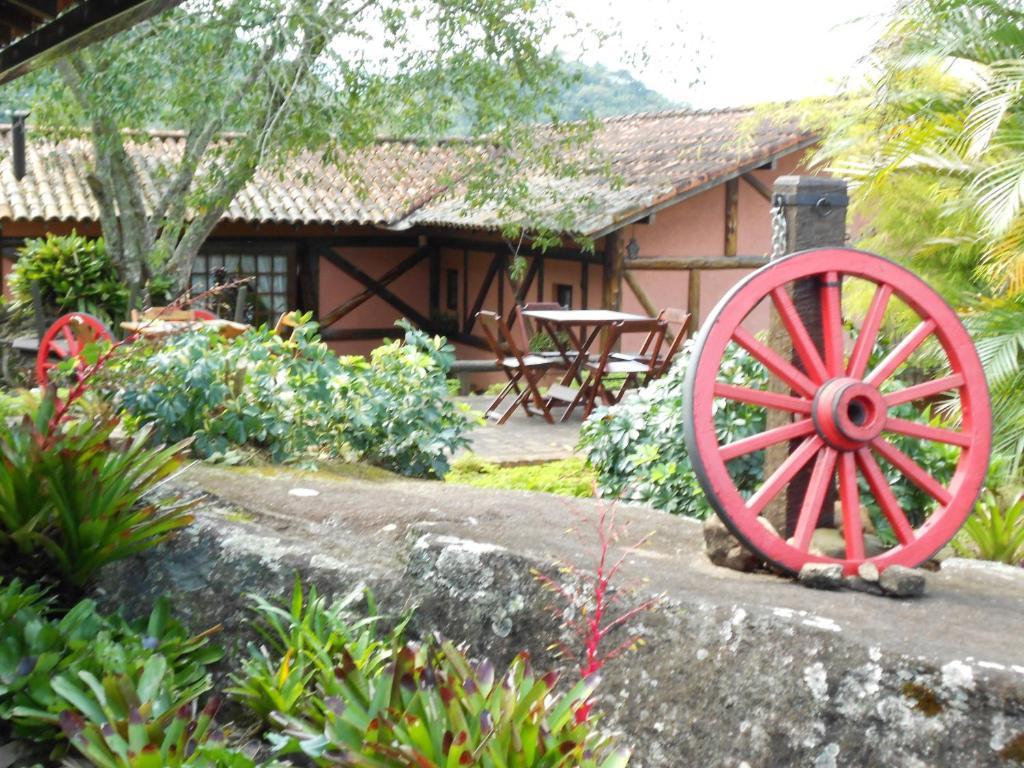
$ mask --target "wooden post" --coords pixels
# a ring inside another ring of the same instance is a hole
[[[725,185],[725,225],[724,256],[735,257],[737,253],[737,244],[739,197],[739,178],[734,178],[727,181]]]
[[[840,179],[796,176],[782,176],[775,181],[773,198],[782,203],[786,225],[786,254],[811,248],[843,245],[845,241],[847,196],[846,183]],[[819,352],[823,352],[822,328],[819,299],[820,286],[817,280],[802,280],[793,287],[792,298],[800,316]],[[781,533],[783,523],[788,537],[794,530],[812,467],[807,466],[797,474],[789,485],[783,513],[777,507],[768,507],[769,519]],[[793,354],[787,335],[773,311],[770,345],[790,357],[799,369],[803,370],[802,362]],[[795,441],[766,451],[766,473],[779,464],[799,442]],[[826,496],[818,527],[833,527],[834,520],[835,487]],[[769,411],[769,429],[775,420],[782,424],[789,419],[788,415]]]
[[[626,244],[619,230],[607,234],[605,241],[605,252],[602,301],[605,309],[617,310],[621,308],[622,278],[626,256]]]
[[[697,333],[700,326],[701,314],[701,308],[700,304],[701,294],[701,272],[696,269],[690,269],[687,273],[688,277],[687,300],[687,311],[690,315],[689,332],[691,336]]]
[[[428,315],[432,321],[436,320],[440,312],[440,299],[441,269],[440,250],[436,247],[430,248],[429,263],[429,310]],[[427,247],[424,242],[420,247]]]

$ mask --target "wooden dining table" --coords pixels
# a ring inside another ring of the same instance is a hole
[[[582,386],[581,368],[588,361],[592,347],[605,329],[620,321],[653,319],[648,316],[603,309],[567,309],[559,310],[522,310],[522,316],[531,320],[550,337],[566,365],[566,371],[561,380],[548,388],[548,396],[555,399],[573,402],[578,390],[572,388],[573,381]]]

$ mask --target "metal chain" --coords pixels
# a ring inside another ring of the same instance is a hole
[[[783,202],[781,196],[776,196],[773,207],[771,210],[771,259],[774,260],[783,256],[787,250],[787,227]]]

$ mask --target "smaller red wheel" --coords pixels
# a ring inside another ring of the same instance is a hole
[[[213,321],[218,319],[216,315],[208,310],[204,309],[196,308],[192,310],[194,315],[195,320],[205,322]]]
[[[51,370],[62,361],[69,358],[76,359],[76,375],[80,376],[86,365],[80,355],[86,345],[101,340],[112,341],[112,334],[103,322],[94,316],[83,312],[76,312],[63,315],[54,322],[44,334],[37,354],[36,367],[37,384],[41,387],[46,387],[49,383]]]

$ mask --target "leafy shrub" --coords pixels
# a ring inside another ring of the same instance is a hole
[[[599,492],[603,495],[617,497],[648,504],[664,511],[699,518],[705,517],[711,511],[690,463],[683,438],[683,383],[692,347],[688,343],[667,375],[634,392],[616,406],[598,408],[582,426],[579,445],[596,473]],[[741,403],[718,399],[714,416],[720,441],[729,442],[763,431],[765,427],[765,410]],[[764,388],[767,383],[767,371],[743,349],[723,360],[721,378],[741,387]],[[729,468],[740,490],[754,491],[763,477],[763,457],[756,453],[730,462]]]
[[[669,374],[632,394],[614,407],[597,409],[581,428],[579,445],[596,473],[600,493],[648,504],[660,510],[700,518],[706,517],[711,508],[691,467],[683,438],[683,384],[691,351],[687,344]],[[714,420],[720,444],[731,442],[766,430],[766,409],[720,398],[715,400]],[[888,434],[886,438],[939,481],[947,484],[955,469],[959,448],[899,434]],[[722,360],[719,379],[737,385],[763,390],[768,385],[769,374],[763,366],[742,349],[736,348]],[[920,524],[934,501],[894,467],[883,460],[879,463],[897,499],[914,525]],[[762,483],[764,452],[755,452],[729,462],[728,469],[741,493],[752,494]],[[896,543],[888,522],[872,497],[864,479],[860,478],[862,502],[868,509],[880,537],[888,544]],[[892,410],[891,415],[917,421],[922,416],[919,404],[905,403]],[[900,388],[905,385],[894,379],[889,386]],[[923,414],[927,420],[931,415],[927,409]],[[881,360],[881,347],[875,357]]]
[[[14,580],[0,591],[0,718],[12,723],[16,736],[35,740],[50,739],[57,733],[60,713],[67,708],[67,702],[50,684],[59,677],[78,679],[83,672],[93,676],[121,675],[138,676],[153,657],[159,657],[167,667],[164,684],[176,696],[193,692],[197,695],[211,687],[206,666],[220,659],[224,653],[219,647],[209,644],[207,634],[191,635],[171,616],[169,600],[160,598],[146,621],[131,623],[117,615],[105,616],[99,613],[94,602],[84,599],[62,616],[56,617],[52,599],[35,588],[22,588],[20,582]]]
[[[989,489],[985,489],[982,493],[973,513],[964,524],[961,534],[954,541],[955,548],[963,555],[1015,565],[1024,565],[1024,492],[1008,501]]]
[[[369,364],[360,358],[348,358],[349,373],[341,377],[339,397],[345,420],[342,432],[346,441],[360,457],[405,475],[443,477],[448,471],[450,453],[469,444],[464,434],[472,423],[468,414],[468,407],[456,405],[447,396],[446,376],[454,360],[454,348],[441,337],[431,337],[401,320],[399,324],[405,331],[405,342],[392,341],[372,351]]]
[[[408,620],[401,621],[388,635],[379,632],[380,619],[371,592],[360,588],[330,604],[311,586],[307,596],[304,592],[297,576],[288,608],[274,605],[259,596],[252,596],[253,608],[259,620],[255,627],[265,644],[258,646],[250,645],[249,656],[244,662],[240,673],[232,677],[234,685],[227,692],[267,723],[272,713],[317,717],[316,690],[334,678],[335,660],[344,649],[358,666],[371,671],[388,662]],[[353,607],[365,595],[368,605],[368,616],[353,621],[348,615]]]
[[[443,475],[448,469],[447,454],[466,443],[464,433],[471,423],[465,411],[447,399],[446,375],[453,358],[450,345],[407,327],[405,344],[396,341],[375,350],[369,362],[361,358],[340,358],[322,342],[307,315],[286,341],[264,326],[230,341],[209,330],[177,335],[159,346],[135,344],[115,356],[105,375],[105,386],[135,423],[152,424],[159,439],[174,440],[195,436],[194,450],[204,458],[241,461],[247,452],[262,452],[275,462],[313,463],[316,459],[342,456],[347,452],[408,475]]]
[[[593,472],[582,459],[573,458],[532,465],[504,467],[468,454],[454,461],[450,472],[445,478],[446,482],[477,487],[528,490],[584,498],[593,496],[595,478]]]
[[[341,764],[433,768],[462,765],[496,768],[513,765],[528,768],[620,768],[628,763],[629,751],[614,749],[606,736],[597,733],[590,722],[575,716],[599,684],[596,675],[583,680],[566,693],[556,694],[557,674],[535,675],[527,655],[519,654],[505,673],[497,677],[490,661],[471,662],[461,650],[445,640],[440,646],[408,644],[398,651],[393,663],[367,672],[343,649],[335,675],[322,692],[323,723],[283,717],[284,734],[271,734],[271,740],[283,754],[303,753],[321,767]]]
[[[114,440],[117,419],[103,418],[86,419],[56,427],[49,423],[55,409],[53,393],[48,394],[32,418],[26,417],[12,428],[0,431],[0,551],[8,568],[14,565],[47,573],[55,569],[64,583],[81,588],[101,566],[152,547],[192,521],[187,504],[174,500],[146,501],[147,491],[178,468],[182,445],[159,449],[151,448],[152,431],[144,428],[129,439]]]
[[[72,311],[83,311],[98,315],[109,321],[126,316],[128,300],[128,290],[107,252],[103,238],[90,239],[73,232],[65,236],[49,234],[44,238],[28,239],[18,253],[18,258],[10,277],[11,292],[22,306],[32,306],[31,284],[34,280],[38,284],[44,309],[54,315]]]

